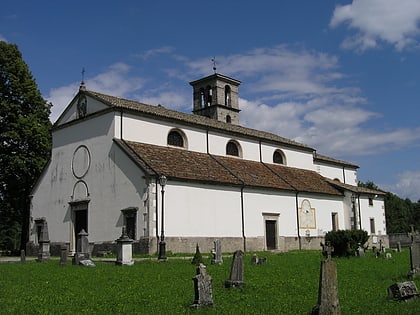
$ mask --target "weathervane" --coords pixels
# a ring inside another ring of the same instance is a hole
[[[213,64],[213,70],[215,74],[216,72],[216,58],[214,57],[211,59]]]

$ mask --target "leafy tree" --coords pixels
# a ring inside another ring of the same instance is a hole
[[[0,40],[0,170],[0,248],[7,249],[24,249],[28,239],[30,207],[29,196],[31,189],[40,175],[49,157],[51,145],[51,124],[49,120],[50,109],[51,105],[43,99],[34,79],[17,46]]]

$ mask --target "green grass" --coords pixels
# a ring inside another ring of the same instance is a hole
[[[112,263],[96,262],[96,268],[74,266],[60,267],[57,259],[42,264],[36,262],[0,264],[0,314],[209,314],[308,314],[317,301],[320,262],[322,257],[319,251],[295,251],[287,253],[259,253],[259,256],[269,258],[266,264],[255,266],[251,265],[251,253],[245,254],[245,287],[240,289],[225,289],[223,283],[229,277],[231,258],[224,258],[224,265],[210,265],[210,259],[203,253],[208,273],[213,277],[213,299],[216,307],[195,310],[190,307],[194,300],[194,287],[192,278],[195,274],[195,268],[187,259],[173,258],[165,262],[158,262],[153,259],[136,262],[134,266],[116,266]],[[392,283],[406,281],[406,275],[409,270],[409,260],[408,249],[400,253],[392,253],[393,258],[389,260],[375,258],[370,255],[361,259],[357,257],[334,259],[337,263],[339,296],[342,314],[400,314],[409,315],[420,314],[420,299],[407,302],[396,302],[387,299],[387,289]],[[415,279],[416,285],[420,288],[420,279]]]

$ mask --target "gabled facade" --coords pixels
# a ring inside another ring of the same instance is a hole
[[[31,214],[31,244],[37,245],[40,224],[47,220],[52,249],[66,244],[73,253],[76,249],[76,236],[82,228],[88,232],[93,252],[112,249],[124,226],[135,241],[134,250],[140,253],[155,253],[163,231],[168,250],[174,252],[194,252],[197,242],[202,250],[209,251],[215,239],[222,239],[223,251],[246,250],[281,250],[319,248],[319,242],[328,231],[335,229],[365,229],[371,236],[371,242],[386,241],[384,196],[381,192],[357,188],[357,165],[316,154],[314,149],[274,134],[239,126],[238,81],[219,74],[214,75],[193,82],[193,114],[188,114],[86,90],[84,85],[54,125],[51,160],[33,190]],[[163,188],[158,179],[163,176],[168,179]]]

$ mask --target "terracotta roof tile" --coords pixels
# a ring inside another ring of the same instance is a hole
[[[167,147],[134,142],[123,141],[115,139],[115,142],[119,144],[122,149],[150,176],[165,175],[170,179],[183,180],[189,180],[220,184],[229,185],[243,185],[247,187],[307,192],[334,195],[342,195],[340,191],[336,189],[328,183],[326,179],[315,172],[311,171],[288,167],[279,165],[265,164],[233,157],[216,156],[203,153],[195,152],[179,148]]]

